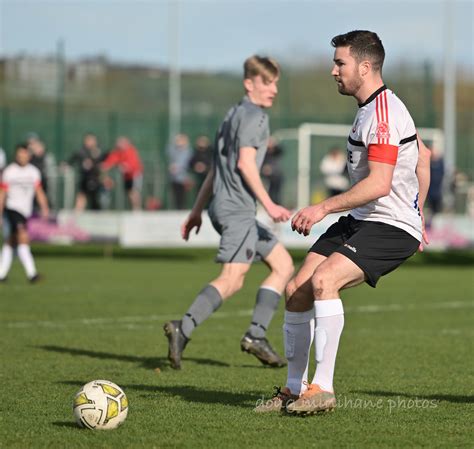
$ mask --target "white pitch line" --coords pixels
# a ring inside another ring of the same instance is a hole
[[[171,315],[124,316],[113,318],[85,318],[72,320],[50,321],[42,320],[20,321],[7,321],[3,323],[6,328],[18,329],[35,327],[54,328],[66,328],[74,325],[83,326],[117,325],[125,327],[133,328],[133,324],[149,322],[163,322],[169,320],[176,319],[178,314]],[[345,307],[345,313],[372,313],[395,312],[411,310],[463,309],[474,307],[474,302],[470,301],[454,301],[456,302],[434,303],[422,303],[394,304],[381,305],[377,304]],[[251,308],[230,312],[217,312],[211,317],[215,319],[222,319],[251,316],[254,312]]]

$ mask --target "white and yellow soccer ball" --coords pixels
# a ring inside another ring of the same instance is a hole
[[[73,411],[75,419],[78,425],[90,429],[114,429],[121,425],[126,419],[128,412],[128,400],[124,392],[118,385],[106,380],[95,380],[84,385],[77,393],[73,402]]]

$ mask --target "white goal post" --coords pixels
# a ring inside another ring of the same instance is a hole
[[[277,130],[273,135],[277,140],[297,140],[298,143],[297,204],[298,209],[305,207],[310,204],[310,178],[311,156],[311,141],[312,137],[348,137],[352,125],[342,124],[308,123],[303,123],[297,128]],[[435,128],[418,128],[417,131],[422,139],[430,141],[432,146],[441,149],[444,147],[444,133],[441,129]],[[454,157],[447,159],[454,161]]]

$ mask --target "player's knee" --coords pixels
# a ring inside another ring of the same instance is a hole
[[[241,275],[237,277],[234,283],[235,292],[239,291],[243,286],[245,277],[245,274],[241,274]]]
[[[229,276],[225,281],[226,286],[227,284],[227,295],[225,296],[230,296],[234,294],[240,290],[244,284],[245,274],[237,274],[239,275]]]
[[[316,270],[311,278],[311,282],[315,296],[318,297],[322,295],[326,290],[333,289],[334,285],[334,278],[333,274],[330,270],[320,266]]]
[[[284,246],[278,245],[272,252],[272,257],[270,257],[266,260],[272,272],[272,274],[282,280],[284,284],[287,284],[289,280],[290,280],[294,273],[294,268],[293,261],[291,255],[282,247]]]
[[[284,277],[286,282],[288,282],[290,280],[294,273],[295,269],[293,262],[293,261],[290,255],[288,255],[288,260],[286,261],[283,270],[284,268]]]
[[[288,299],[292,297],[296,289],[296,283],[294,279],[291,279],[287,284],[285,290],[285,295],[288,302]]]
[[[313,296],[311,291],[306,284],[298,286],[296,282],[293,278],[288,284],[286,290],[286,300],[285,307],[287,311],[298,312],[309,310],[312,306],[313,300]]]
[[[274,267],[272,271],[281,279],[283,280],[285,284],[290,280],[294,273],[294,267],[292,259],[290,255],[288,253],[287,257],[286,257],[279,261],[279,263],[278,267]]]

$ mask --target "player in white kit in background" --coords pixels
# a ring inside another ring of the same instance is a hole
[[[0,281],[5,282],[12,263],[15,248],[30,282],[35,283],[39,278],[29,244],[29,237],[27,229],[27,221],[31,217],[33,209],[33,201],[36,195],[43,219],[48,217],[49,211],[47,198],[41,186],[41,175],[38,169],[29,163],[30,159],[30,154],[25,144],[18,144],[15,151],[15,162],[8,165],[4,172],[0,190],[0,220],[5,219],[8,231],[8,239],[4,233],[4,242],[2,250],[0,266]]]

